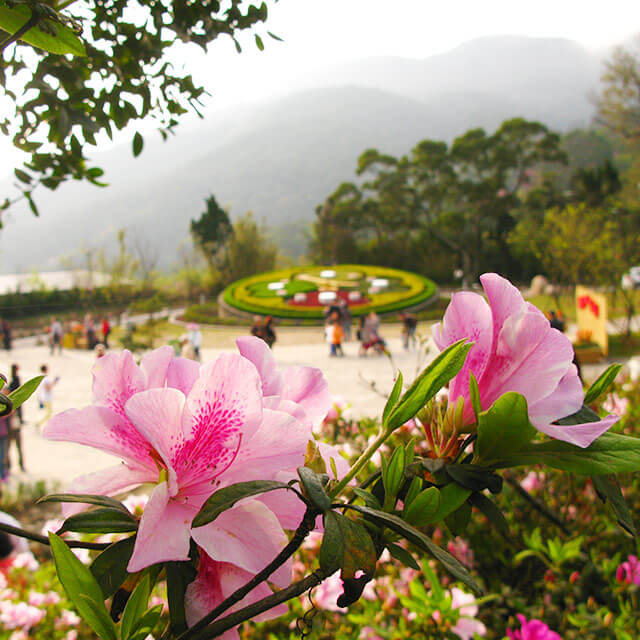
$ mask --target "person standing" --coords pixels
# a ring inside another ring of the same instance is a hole
[[[108,342],[108,338],[111,332],[111,327],[107,317],[105,316],[102,320],[101,330],[103,338],[103,342],[105,349],[109,349]]]
[[[253,324],[251,328],[251,335],[259,338],[263,340],[265,339],[264,334],[264,329],[262,321],[262,316],[258,315],[254,316],[254,320]]]
[[[3,318],[1,325],[3,344],[3,348],[8,351],[12,350],[11,349],[12,344],[11,329],[9,323]]]
[[[58,319],[54,317],[51,322],[50,333],[51,333],[50,337],[51,355],[54,355],[57,346],[59,355],[61,355],[62,349],[63,329],[62,325]]]
[[[10,468],[9,455],[9,451],[12,441],[15,445],[17,450],[20,469],[24,472],[26,471],[24,463],[24,459],[22,445],[22,435],[21,430],[24,423],[22,411],[22,405],[14,412],[10,418],[9,427],[9,440],[7,444],[7,450],[6,454],[7,462],[7,468]],[[19,368],[17,364],[11,364],[11,379],[9,383],[9,391],[12,392],[16,390],[22,385],[18,374]]]
[[[189,325],[189,339],[193,347],[195,354],[196,359],[199,361],[201,358],[200,351],[202,344],[202,334],[198,324],[193,323]]]
[[[269,347],[272,348],[277,339],[274,326],[273,325],[273,316],[267,316],[263,329],[264,333],[264,338],[263,338]]]
[[[342,324],[342,328],[344,336],[344,341],[348,343],[351,339],[352,325],[352,315],[346,300],[342,299],[340,302],[340,307]]]
[[[341,323],[338,317],[334,317],[329,327],[330,347],[330,357],[343,356],[342,343],[344,336],[344,334]]]
[[[412,314],[405,312],[401,312],[399,315],[403,324],[402,335],[404,349],[409,350],[410,342],[413,349],[415,350],[417,341],[415,336],[417,325],[417,319]]]
[[[50,419],[53,411],[53,388],[59,382],[59,377],[53,378],[49,375],[47,365],[42,365],[40,370],[44,377],[38,388],[38,398],[40,406],[44,411],[43,415],[40,420],[36,423],[36,426],[41,427]]]

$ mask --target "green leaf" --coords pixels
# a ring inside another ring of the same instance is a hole
[[[465,488],[475,492],[488,489],[495,495],[501,491],[503,482],[501,477],[489,469],[472,464],[449,464],[445,466],[446,473],[458,484]]]
[[[388,464],[383,469],[383,484],[385,491],[385,508],[388,510],[392,509],[398,492],[404,480],[405,456],[405,451],[404,446],[400,445],[395,450]]]
[[[382,420],[383,426],[386,426],[389,415],[397,403],[401,393],[403,384],[403,378],[402,373],[398,370],[398,374],[391,392],[388,398],[383,411]]]
[[[145,640],[149,637],[156,626],[162,615],[163,605],[160,604],[148,610],[138,621],[128,640]]]
[[[72,54],[78,56],[86,55],[84,44],[72,29],[59,23],[48,20],[43,21],[50,25],[55,25],[56,35],[47,33],[36,26],[25,33],[20,40],[54,54]],[[31,18],[31,10],[24,4],[19,4],[14,7],[0,6],[0,28],[10,34],[16,33]]]
[[[133,632],[146,611],[151,589],[149,575],[145,574],[129,598],[126,605],[122,616],[121,625],[121,640],[130,640]]]
[[[616,516],[621,527],[635,537],[636,531],[632,516],[623,496],[619,485],[615,476],[600,475],[592,477],[592,481],[598,495],[603,502],[610,504]]]
[[[514,455],[500,460],[492,465],[496,468],[502,468],[525,465],[544,464],[553,468],[581,475],[608,475],[621,472],[631,472],[640,470],[640,439],[612,433],[605,433],[597,439],[587,448],[583,448],[558,440],[549,440],[542,443],[531,443]]]
[[[81,616],[99,637],[103,640],[117,640],[116,628],[108,613],[104,603],[101,589],[91,573],[73,553],[61,539],[53,533],[49,533],[50,544],[58,576],[67,595]]]
[[[590,387],[586,393],[584,399],[584,404],[588,405],[595,401],[597,398],[606,393],[615,380],[622,366],[623,365],[615,363],[609,366],[597,379]]]
[[[29,184],[31,183],[32,179],[30,175],[24,171],[21,170],[17,168],[15,170],[14,168],[14,173],[18,179],[19,180],[24,183]]]
[[[87,533],[112,533],[136,531],[138,527],[138,522],[136,518],[128,512],[125,513],[118,509],[104,507],[100,507],[73,515],[66,519],[61,527],[56,533],[59,535],[68,531]]]
[[[267,34],[273,39],[280,42],[283,42],[283,39],[275,34],[269,31],[267,31]]]
[[[134,157],[137,157],[142,152],[144,143],[142,135],[137,131],[134,136],[132,145]]]
[[[403,512],[403,519],[409,523],[417,527],[421,527],[434,521],[433,518],[439,510],[440,502],[440,491],[435,487],[429,487],[418,494],[407,506],[406,503]]]
[[[495,504],[495,503],[481,493],[473,493],[469,499],[470,503],[482,512],[487,518],[496,528],[501,533],[506,537],[510,535],[509,525],[505,517]]]
[[[405,538],[410,542],[428,553],[441,563],[449,573],[469,587],[476,593],[481,593],[481,589],[466,568],[447,552],[436,545],[432,540],[397,516],[381,511],[371,509],[367,507],[351,504],[343,507],[355,510],[361,513],[374,523],[390,529]]]
[[[262,38],[257,34],[255,34],[255,40],[257,48],[261,51],[265,50],[264,49],[264,44]]]
[[[475,416],[477,422],[482,411],[479,388],[477,381],[472,371],[470,371],[469,387],[470,397]]]
[[[433,517],[433,522],[443,521],[449,514],[455,511],[463,505],[471,494],[471,490],[465,488],[455,483],[451,483],[439,488],[440,494],[440,504],[438,510]]]
[[[321,455],[319,448],[314,440],[310,439],[307,444],[307,448],[304,465],[306,467],[317,473],[327,473],[326,464]]]
[[[472,511],[471,506],[468,502],[464,502],[459,508],[448,515],[445,519],[446,525],[455,536],[463,535],[470,521]]]
[[[415,475],[410,484],[405,496],[404,501],[404,513],[409,506],[417,496],[421,492],[423,484],[422,479],[416,476]]]
[[[421,567],[412,555],[402,547],[393,543],[387,542],[386,547],[389,551],[390,555],[405,565],[415,570],[420,571]]]
[[[297,471],[304,489],[305,496],[323,513],[327,511],[331,508],[331,502],[329,497],[326,493],[320,476],[307,467],[298,467]]]
[[[213,521],[222,513],[231,507],[240,500],[257,495],[278,489],[283,489],[288,490],[292,487],[284,483],[275,481],[249,481],[232,484],[217,491],[208,498],[192,522],[194,528],[203,526]]]
[[[90,567],[90,570],[100,587],[104,598],[108,598],[114,595],[130,574],[128,573],[126,568],[133,552],[133,548],[135,543],[135,535],[122,540],[111,545],[96,557]]]
[[[416,415],[435,395],[446,384],[460,371],[473,344],[464,339],[455,343],[440,353],[424,370],[400,399],[388,417],[387,428],[391,430],[398,428]]]
[[[21,406],[36,390],[44,377],[42,374],[31,379],[9,394],[9,397],[12,401],[14,410]]]
[[[167,581],[167,596],[169,607],[171,628],[175,635],[184,632],[187,628],[186,616],[184,605],[185,595],[187,587],[196,577],[197,573],[191,561],[184,562],[168,562],[164,563]]]
[[[71,494],[63,493],[61,494],[49,494],[37,500],[37,504],[52,502],[75,503],[90,504],[107,508],[119,510],[126,514],[131,515],[127,508],[120,502],[110,497],[106,496],[90,494]]]
[[[518,451],[536,436],[536,430],[529,422],[527,403],[525,397],[515,392],[509,392],[498,398],[488,410],[479,414],[478,423],[478,437],[474,450],[476,460],[485,462],[500,458]]]
[[[556,421],[554,424],[564,426],[568,426],[590,422],[596,422],[600,421],[600,416],[584,404],[581,409],[575,413],[571,415]]]
[[[382,509],[382,505],[381,505],[376,497],[371,493],[365,490],[361,489],[357,487],[352,487],[353,492],[364,501],[367,506],[378,509]]]
[[[375,571],[376,557],[375,549],[370,535],[362,525],[341,514],[328,510],[323,517],[325,532],[320,551],[320,564],[324,571],[334,573],[339,567],[342,571],[342,579],[354,578],[356,573],[361,569],[367,576],[371,577]]]

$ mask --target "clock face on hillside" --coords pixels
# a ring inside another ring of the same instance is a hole
[[[239,311],[290,318],[322,318],[326,307],[347,303],[353,315],[358,316],[373,310],[382,313],[417,307],[428,301],[435,294],[435,283],[417,274],[390,268],[359,265],[336,265],[300,267],[260,274],[233,283],[221,294],[224,304]]]

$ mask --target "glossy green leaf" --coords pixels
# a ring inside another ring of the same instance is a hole
[[[138,527],[138,521],[130,512],[125,513],[118,509],[104,507],[100,507],[73,515],[66,519],[57,533],[58,535],[68,531],[87,533],[112,533],[136,531]]]
[[[147,573],[140,581],[129,598],[124,610],[121,621],[121,640],[130,640],[131,637],[138,623],[146,611],[151,589],[149,576]]]
[[[470,521],[472,511],[471,506],[468,502],[465,502],[456,510],[451,513],[445,518],[445,522],[450,531],[456,536],[460,536],[464,534]]]
[[[385,491],[385,507],[389,509],[393,508],[397,494],[404,480],[405,458],[405,451],[404,446],[400,445],[395,450],[388,464],[383,467],[383,484]]]
[[[20,40],[36,47],[55,54],[72,54],[78,56],[86,55],[84,44],[76,34],[68,27],[50,20],[45,21],[55,27],[56,36],[41,30],[38,26],[33,27],[22,36]],[[6,6],[0,6],[0,28],[11,34],[15,33],[26,24],[31,15],[31,10],[23,3],[10,8]]]
[[[469,388],[470,395],[470,399],[474,412],[475,417],[477,422],[482,411],[479,388],[477,381],[472,371],[470,371]]]
[[[30,184],[32,180],[31,176],[27,173],[17,168],[13,170],[15,175],[21,182],[28,184]]]
[[[128,509],[120,502],[111,497],[91,494],[75,494],[64,493],[60,494],[50,494],[40,498],[37,502],[37,504],[49,502],[76,503],[89,504],[119,510],[126,514],[131,515]]]
[[[464,339],[455,343],[440,353],[424,370],[400,399],[388,418],[387,429],[395,429],[401,426],[416,415],[436,394],[444,386],[460,371],[473,344]]]
[[[364,501],[367,506],[378,509],[382,509],[382,505],[381,505],[376,497],[371,493],[365,490],[361,489],[357,487],[352,487],[353,492]]]
[[[475,493],[470,496],[469,501],[471,505],[479,509],[496,528],[498,531],[506,537],[510,535],[509,525],[504,515],[492,501],[482,493]]]
[[[337,513],[328,510],[323,516],[324,532],[319,554],[319,561],[321,570],[329,575],[334,573],[341,568],[344,556],[344,541],[341,528],[338,523]]]
[[[163,607],[161,604],[153,607],[144,613],[137,623],[128,640],[145,640],[149,637],[161,618]]]
[[[329,510],[331,506],[331,501],[325,490],[320,476],[310,469],[306,467],[299,467],[297,471],[303,487],[305,495],[318,509],[319,511],[323,513]]]
[[[133,552],[135,541],[135,536],[132,536],[111,545],[97,556],[90,566],[90,570],[100,587],[104,598],[109,598],[116,592],[130,575],[126,568]]]
[[[257,48],[261,51],[265,50],[264,49],[264,44],[262,38],[257,34],[255,34],[255,40]]]
[[[590,407],[583,405],[581,409],[575,413],[556,421],[554,424],[565,426],[585,423],[590,422],[598,422],[600,418],[597,413],[593,411]]]
[[[615,363],[609,366],[596,380],[590,387],[586,393],[584,399],[584,404],[588,405],[595,401],[599,397],[608,391],[614,381],[623,365]]]
[[[440,505],[440,491],[435,487],[429,487],[418,494],[405,508],[403,512],[403,519],[409,523],[417,527],[421,527],[434,521],[433,518],[438,512]]]
[[[386,546],[391,556],[402,563],[406,566],[418,571],[422,569],[411,553],[406,550],[402,547],[396,544],[388,542]]]
[[[461,507],[466,501],[471,494],[471,490],[465,488],[455,483],[450,483],[440,488],[440,502],[438,510],[433,517],[433,522],[438,522],[442,521],[451,513]]]
[[[185,562],[168,562],[164,563],[167,581],[167,596],[169,607],[171,629],[176,635],[186,630],[187,626],[184,604],[186,590],[188,586],[196,577],[197,573],[191,561]]]
[[[192,527],[201,527],[215,520],[219,515],[233,506],[239,501],[246,498],[272,491],[278,489],[290,490],[290,486],[284,483],[275,481],[249,481],[232,484],[217,491],[208,498],[192,522]]]
[[[478,437],[474,449],[475,460],[486,462],[500,458],[518,451],[537,434],[536,429],[530,424],[526,399],[518,393],[510,392],[498,398],[488,410],[479,414],[478,423]]]
[[[581,475],[606,475],[622,472],[631,472],[640,470],[640,438],[636,438],[612,433],[605,433],[597,439],[587,448],[583,448],[558,440],[549,440],[542,443],[530,443],[520,451],[512,456],[497,461],[493,466],[497,468],[504,468],[525,465],[544,464],[553,468]]]
[[[494,495],[501,491],[503,482],[501,477],[491,470],[474,464],[447,464],[445,469],[448,476],[461,486],[474,492],[481,491],[488,488]]]
[[[402,391],[403,383],[403,378],[402,373],[398,370],[398,374],[391,392],[388,398],[383,411],[382,418],[383,426],[386,426],[388,418],[391,412],[395,407]]]
[[[118,640],[115,626],[109,615],[104,603],[101,589],[91,573],[71,551],[63,541],[53,533],[49,533],[49,539],[58,577],[67,595],[80,615],[102,640]]]
[[[138,132],[136,132],[133,139],[132,145],[133,153],[134,157],[137,157],[143,151],[144,141],[142,135]]]
[[[634,536],[636,535],[636,530],[631,513],[622,494],[620,487],[615,476],[600,475],[592,477],[592,481],[598,495],[602,501],[609,504],[612,508],[616,516],[621,527]]]
[[[44,377],[42,374],[31,379],[9,394],[9,397],[12,401],[14,410],[21,406],[25,401],[29,399],[39,386]]]
[[[410,542],[431,555],[442,564],[449,573],[472,589],[475,593],[481,593],[480,587],[465,567],[457,560],[447,552],[436,545],[432,540],[397,516],[358,505],[344,505],[348,508],[355,510],[363,514],[368,519],[379,526],[386,527],[405,538]]]

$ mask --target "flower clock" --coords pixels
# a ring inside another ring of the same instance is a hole
[[[636,533],[614,474],[640,469],[640,440],[613,433],[616,415],[600,417],[589,406],[610,388],[620,367],[609,367],[585,393],[573,360],[572,344],[506,280],[493,273],[480,277],[485,293],[455,293],[441,323],[433,329],[440,355],[406,388],[399,372],[380,420],[378,433],[350,465],[331,445],[315,440],[314,431],[332,407],[328,386],[320,371],[306,366],[279,370],[267,345],[255,338],[238,339],[238,351],[202,365],[175,356],[169,346],[150,352],[137,364],[129,351],[101,357],[93,370],[93,405],[60,413],[45,426],[44,437],[96,447],[120,459],[116,466],[78,478],[65,492],[44,498],[64,503],[64,523],[49,539],[61,584],[81,615],[101,639],[142,640],[159,624],[161,607],[147,607],[154,583],[166,580],[169,617],[162,639],[238,638],[237,625],[281,615],[288,602],[330,579],[337,609],[347,608],[361,597],[382,559],[391,556],[415,570],[421,569],[418,555],[430,557],[422,563],[429,594],[440,594],[440,601],[428,617],[465,638],[485,628],[473,619],[478,605],[469,590],[481,593],[481,580],[431,538],[435,527],[445,526],[458,536],[470,520],[473,507],[504,533],[510,525],[491,497],[502,490],[504,468],[542,465],[592,479],[599,495],[613,507],[622,527]],[[311,533],[322,538],[318,552],[305,571],[291,571],[295,554]],[[143,485],[152,492],[142,513],[132,513],[117,498]],[[22,403],[37,386],[37,380],[1,399],[8,411]],[[439,563],[458,585],[443,591],[429,562]],[[93,555],[89,570],[70,552],[70,546],[86,546]],[[537,624],[523,620],[510,637],[523,637]],[[421,444],[406,437],[407,424],[422,431]],[[93,534],[118,534],[114,541],[98,542]],[[3,529],[37,539],[33,534],[0,524]],[[61,538],[67,531],[82,535],[80,541]]]

